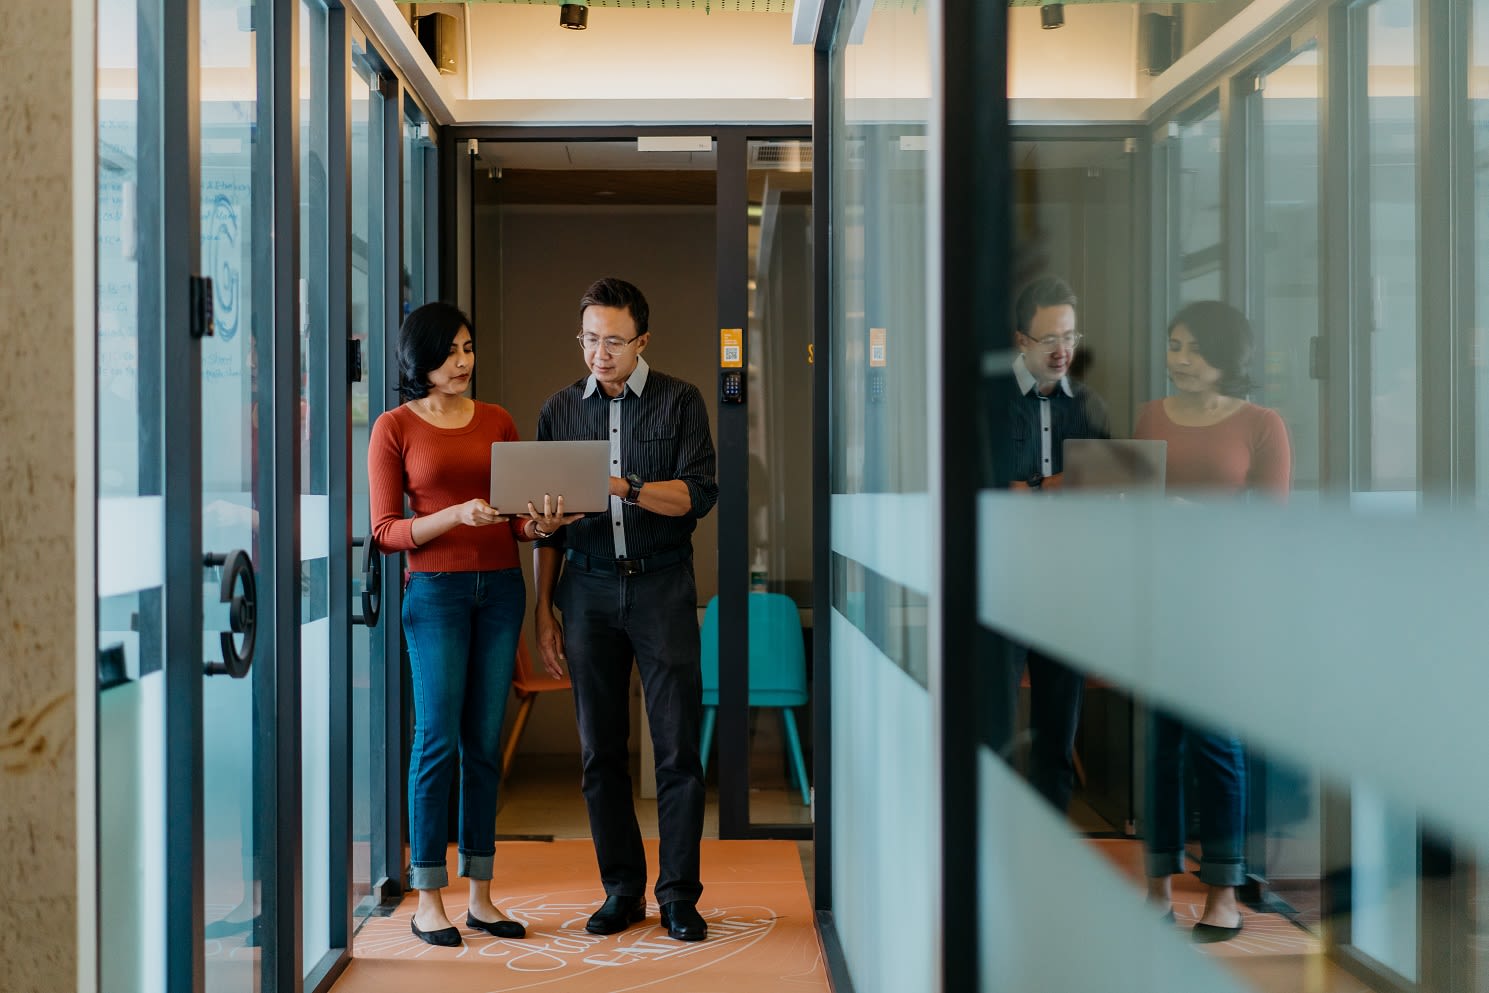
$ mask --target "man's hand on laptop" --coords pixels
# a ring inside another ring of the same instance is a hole
[[[581,519],[584,515],[580,514],[565,515],[562,495],[558,496],[555,501],[550,494],[545,494],[541,510],[530,500],[527,505],[528,516],[533,522],[539,536],[546,537],[550,536],[560,528]]]

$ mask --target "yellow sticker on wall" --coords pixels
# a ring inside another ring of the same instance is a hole
[[[742,358],[743,342],[742,329],[736,328],[726,328],[720,330],[721,351],[720,358],[720,368],[743,368]]]
[[[870,328],[869,334],[870,338],[869,347],[869,366],[878,368],[887,366],[887,328]]]

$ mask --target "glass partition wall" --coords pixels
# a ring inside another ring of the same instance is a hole
[[[1479,863],[1489,818],[1474,789],[1485,690],[1477,604],[1489,584],[1483,504],[1486,94],[1489,3],[1314,2],[1267,20],[1234,3],[1170,76],[1161,74],[1131,119],[1098,123],[1102,41],[1080,33],[1083,5],[1065,5],[1061,38],[1083,48],[1069,74],[1093,81],[1089,101],[1002,102],[1009,50],[1032,44],[1018,15],[947,0],[923,6],[837,4],[823,69],[830,103],[833,643],[833,932],[855,989],[888,988],[934,935],[924,960],[944,989],[1318,990],[1440,991],[1484,988]],[[903,881],[906,864],[931,872],[941,900],[933,928],[908,928],[888,963],[869,906],[918,907]],[[918,37],[930,37],[922,187],[908,194],[909,102],[873,89],[893,77],[900,97]],[[884,694],[896,650],[920,643],[926,708],[913,681]],[[854,888],[893,836],[900,869],[871,894]],[[927,312],[910,345],[918,403],[899,378],[906,310]],[[949,515],[931,548],[904,538],[904,526]],[[1148,17],[1177,4],[1134,8],[1133,32],[1150,42]],[[975,592],[975,620],[958,608],[962,580]],[[936,851],[936,838],[966,838],[967,849]],[[976,463],[976,484],[964,490],[961,460]],[[855,736],[868,726],[892,756]],[[938,422],[965,436],[938,440]]]
[[[224,5],[213,0],[145,0],[101,7],[98,58],[98,425],[100,852],[100,970],[104,989],[165,991],[326,989],[347,962],[352,932],[354,807],[351,620],[376,625],[377,596],[351,598],[351,468],[365,462],[365,427],[360,451],[350,433],[356,406],[347,383],[360,379],[380,395],[385,380],[363,374],[349,352],[349,298],[391,284],[384,270],[356,282],[352,258],[397,258],[401,226],[385,199],[400,170],[398,147],[381,141],[395,126],[380,118],[355,168],[349,144],[368,140],[366,87],[360,128],[356,95],[343,80],[351,52],[346,10],[317,1]],[[377,198],[363,213],[379,218],[373,246],[364,232],[358,253],[343,191],[349,182]],[[362,323],[363,356],[386,348],[387,325]],[[384,64],[374,78],[375,93],[399,87]],[[363,826],[361,852],[388,832]],[[382,298],[374,311],[379,321],[397,307]],[[354,592],[376,594],[375,571]]]
[[[931,58],[935,5],[886,5],[864,0],[842,5],[828,54],[831,268],[829,349],[816,360],[829,362],[830,570],[817,581],[830,583],[832,850],[834,869],[829,904],[854,988],[862,993],[919,988],[935,969],[936,945],[925,928],[902,929],[899,922],[933,919],[940,891],[932,868],[937,858],[929,628],[934,552],[926,537],[936,533],[939,502],[931,409],[932,330],[936,308],[929,259],[936,243]]]

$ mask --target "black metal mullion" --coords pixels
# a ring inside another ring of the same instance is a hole
[[[262,983],[270,990],[296,990],[303,977],[301,746],[300,447],[299,223],[298,0],[261,0],[256,12],[259,104],[257,135],[253,155],[253,249],[255,280],[254,313],[268,317],[260,321],[257,348],[265,358],[258,373],[258,417],[267,419],[267,431],[261,430],[259,490],[259,552],[261,649],[255,662],[253,689],[260,697],[255,712],[254,762],[269,762],[264,779],[269,794],[256,797],[255,839],[266,920]]]
[[[439,227],[441,186],[438,155],[435,147],[424,145],[416,148],[416,153],[422,157],[423,166],[420,172],[423,181],[422,200],[424,240],[421,246],[424,296],[422,302],[441,300],[440,269],[441,232]]]
[[[1473,133],[1467,94],[1470,54],[1468,0],[1417,0],[1419,97],[1417,110],[1418,284],[1418,428],[1422,501],[1447,507],[1463,498],[1473,500],[1473,369],[1470,361],[1473,345]]]
[[[823,5],[814,43],[813,172],[812,184],[813,292],[813,579],[813,817],[815,910],[829,915],[833,907],[832,698],[834,664],[832,654],[831,504],[832,344],[832,230],[831,217],[832,169],[835,161],[831,75],[831,52],[843,0],[826,0]],[[831,920],[819,920],[819,931],[831,932]],[[846,981],[846,966],[832,975],[837,989],[839,973]],[[843,958],[840,946],[836,952],[840,964]]]
[[[1319,33],[1319,184],[1321,268],[1318,319],[1321,365],[1315,372],[1320,381],[1321,446],[1320,489],[1332,499],[1347,498],[1351,485],[1351,388],[1349,378],[1352,317],[1350,285],[1353,211],[1350,201],[1349,121],[1348,12],[1336,6],[1323,15]]]
[[[352,581],[352,518],[351,418],[348,350],[351,303],[351,190],[349,77],[350,53],[345,9],[332,6],[327,10],[325,56],[327,60],[325,171],[328,180],[325,219],[327,252],[325,329],[327,406],[328,490],[329,518],[328,522],[330,658],[330,848],[331,858],[329,895],[336,904],[323,910],[330,915],[330,946],[348,960],[353,931],[351,888],[354,877],[352,806],[353,802],[352,627],[349,597]]]
[[[168,993],[196,993],[205,986],[203,781],[202,516],[201,346],[191,335],[191,280],[199,265],[200,108],[199,103],[199,12],[197,0],[141,0],[137,9],[139,63],[140,246],[139,277],[142,336],[158,343],[158,363],[150,364],[159,384],[145,423],[160,423],[160,452],[185,453],[150,466],[151,475],[163,471],[165,577],[161,593],[163,624],[162,655],[165,685],[165,795],[166,907],[165,988]],[[142,349],[142,370],[148,357]]]
[[[395,902],[403,893],[406,769],[403,643],[401,625],[395,621],[401,614],[401,582],[384,583],[383,614],[389,621],[379,625],[382,669],[380,723],[381,743],[374,734],[374,747],[382,757],[384,777],[374,785],[383,795],[383,861],[380,867],[385,876],[380,896],[383,903]],[[397,376],[397,339],[401,318],[402,286],[402,156],[401,152],[402,88],[396,78],[380,77],[383,98],[381,110],[383,221],[381,232],[383,276],[382,336],[384,381],[370,384],[379,397],[374,405],[378,412],[395,405],[392,392]],[[402,577],[403,568],[402,554],[389,554],[384,557],[383,576]]]
[[[448,127],[442,129],[436,146],[438,158],[438,229],[440,265],[440,300],[459,303],[459,229],[458,218],[459,196],[457,173],[461,159],[469,159],[463,143],[457,146]]]
[[[748,505],[749,437],[748,404],[754,402],[746,388],[745,404],[718,403],[718,500],[719,698],[717,726],[719,749],[719,835],[724,839],[745,837],[749,829],[748,708],[748,574],[749,516]],[[721,134],[717,140],[716,267],[717,314],[720,328],[741,328],[745,370],[749,367],[748,330],[747,139],[738,132]]]
[[[1008,6],[968,0],[945,0],[942,23],[943,78],[937,112],[941,124],[940,259],[941,332],[939,409],[932,408],[935,440],[940,449],[942,493],[930,492],[944,509],[932,542],[943,551],[934,585],[932,632],[939,632],[939,644],[932,647],[932,722],[938,733],[938,791],[940,795],[939,944],[942,991],[977,989],[980,984],[980,896],[975,873],[961,860],[969,853],[982,853],[979,818],[979,771],[978,706],[967,688],[978,685],[978,566],[976,542],[951,538],[951,523],[977,520],[980,463],[965,457],[967,425],[981,424],[982,369],[984,355],[1007,346],[998,326],[982,316],[1007,312],[1012,272],[1013,186],[1007,80]]]
[[[1344,243],[1349,269],[1346,282],[1348,301],[1348,363],[1337,371],[1348,385],[1349,474],[1346,491],[1375,488],[1371,440],[1373,421],[1371,395],[1374,372],[1371,346],[1376,316],[1372,289],[1370,194],[1371,190],[1368,67],[1369,58],[1367,5],[1345,8],[1343,85],[1335,94],[1342,97],[1346,117],[1343,126],[1343,178],[1350,239]]]

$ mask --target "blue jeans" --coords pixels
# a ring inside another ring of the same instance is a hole
[[[494,855],[496,806],[501,764],[500,735],[525,608],[525,588],[520,569],[480,572],[412,573],[404,593],[402,618],[412,673],[415,719],[408,780],[411,865],[409,885],[414,889],[438,889],[447,885],[448,796],[458,766],[460,773],[459,874],[474,879],[491,879]]]
[[[1187,809],[1184,799],[1184,776],[1186,752],[1193,767],[1199,822],[1201,853],[1200,881],[1211,886],[1238,886],[1245,881],[1244,849],[1246,774],[1242,743],[1232,735],[1209,733],[1186,725],[1166,713],[1154,711],[1150,727],[1148,775],[1147,875],[1153,879],[1183,872]]]

